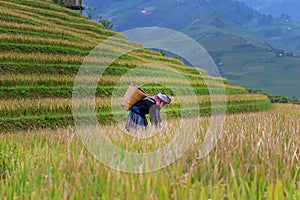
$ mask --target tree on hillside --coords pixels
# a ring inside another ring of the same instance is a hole
[[[163,57],[164,56],[167,54],[162,50],[160,49],[159,51]]]
[[[96,7],[88,7],[87,10],[87,17],[88,19],[92,19],[94,16],[96,11]]]
[[[288,103],[289,101],[288,97],[282,96],[281,95],[279,102],[280,103]]]
[[[281,19],[289,20],[290,18],[290,16],[288,14],[282,13],[280,16]]]
[[[65,0],[54,0],[55,3],[61,5],[62,7],[65,3]]]
[[[105,29],[111,29],[113,27],[113,23],[112,23],[108,20],[102,18],[104,17],[100,16],[99,17],[98,23],[99,21],[103,26]]]

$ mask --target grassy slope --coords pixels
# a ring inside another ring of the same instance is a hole
[[[203,70],[202,75],[190,67],[183,66],[180,61],[162,56],[158,53],[147,50],[140,45],[127,40],[116,32],[106,30],[98,23],[88,20],[77,13],[58,6],[50,0],[43,1],[29,0],[25,1],[11,0],[1,2],[0,13],[1,17],[0,30],[0,64],[1,84],[0,93],[1,102],[0,131],[38,127],[49,127],[66,126],[72,124],[71,101],[74,80],[81,64],[90,51],[100,42],[113,35],[118,36],[103,52],[103,56],[111,57],[122,50],[134,46],[139,46],[140,50],[123,55],[110,66],[104,73],[104,77],[99,84],[96,93],[97,97],[106,98],[110,96],[114,90],[114,85],[118,83],[119,77],[140,64],[152,62],[159,63],[173,67],[190,82],[199,98],[204,95],[208,95],[207,87],[203,83],[203,75],[212,80]],[[231,97],[228,108],[228,112],[241,112],[265,109],[269,107],[269,102],[265,96],[255,96],[247,95],[245,88],[230,85],[226,79],[214,79],[219,83],[224,81],[227,94]],[[166,76],[171,77],[166,81],[180,91],[184,92],[185,88],[180,88],[180,81],[175,75],[167,71],[158,71],[152,69],[148,76],[153,78],[162,77],[164,81]],[[107,124],[112,118],[109,105],[103,103],[98,105],[98,109],[108,111],[99,113],[99,121]],[[159,91],[172,95],[172,91],[164,87],[149,84],[144,86],[150,96]],[[174,103],[174,107],[166,111],[171,116],[177,115],[178,109]],[[208,103],[203,103],[203,114],[209,114]],[[216,84],[214,91],[218,91],[219,86]],[[137,75],[143,75],[144,71],[140,71]],[[123,83],[128,86],[129,81]]]
[[[299,90],[300,82],[298,78],[299,70],[299,62],[300,58],[295,56],[290,56],[284,55],[282,58],[277,56],[279,50],[270,45],[275,41],[269,41],[269,44],[265,42],[267,40],[259,37],[250,36],[249,34],[244,33],[242,29],[230,29],[230,23],[226,21],[223,24],[227,29],[218,28],[210,25],[205,25],[198,23],[184,29],[183,32],[194,38],[208,50],[216,62],[220,62],[223,64],[220,68],[223,75],[230,80],[231,83],[246,86],[250,88],[259,88],[273,95],[285,95],[290,97],[295,96],[299,98]],[[289,41],[293,41],[292,36],[294,33],[287,32],[282,35]],[[280,32],[281,27],[273,27],[273,32]],[[294,50],[287,50],[287,52],[291,52]],[[286,42],[288,46],[292,47]],[[283,46],[281,49],[285,49]]]
[[[242,0],[242,2],[244,2],[248,5],[258,10],[263,13],[270,14],[271,14],[274,16],[278,17],[282,14],[289,14],[290,17],[299,21],[300,19],[300,15],[298,11],[299,5],[300,7],[300,2],[296,0],[278,1],[258,0]]]

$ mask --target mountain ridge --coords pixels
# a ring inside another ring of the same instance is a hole
[[[287,15],[291,18],[295,20],[300,21],[300,15],[299,11],[300,3],[298,0],[252,0],[241,0],[239,1],[243,2],[252,7],[256,10],[262,13],[267,14],[273,15],[275,17],[279,17],[282,15]]]
[[[209,0],[176,1],[174,0],[158,1],[159,0],[146,1],[141,0],[139,1],[127,1],[123,8],[124,1],[111,2],[107,8],[103,8],[99,14],[111,19],[114,24],[114,30],[120,31],[138,27],[153,26],[163,27],[177,30],[191,37],[201,44],[211,55],[217,65],[220,63],[220,70],[224,77],[228,78],[233,84],[243,85],[252,88],[260,88],[275,95],[283,95],[300,98],[300,94],[295,88],[300,87],[300,83],[295,75],[299,72],[300,39],[300,23],[284,16],[277,18],[273,18],[272,16],[260,13],[244,3],[236,0],[225,0],[219,1]],[[231,61],[241,52],[245,53],[240,57],[241,62]],[[293,83],[295,87],[285,86],[286,79]],[[271,68],[279,73],[269,74]],[[273,83],[267,79],[272,75]],[[264,85],[267,81],[270,85],[268,86]],[[262,72],[265,76],[259,76]],[[283,59],[285,63],[281,62]],[[264,69],[263,71],[257,69]]]

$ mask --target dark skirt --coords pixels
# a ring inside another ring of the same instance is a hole
[[[148,123],[145,116],[142,116],[137,108],[138,107],[133,106],[131,109],[131,110],[126,123],[126,127],[125,127],[127,131],[133,129],[137,131],[138,130],[145,130],[148,124]]]

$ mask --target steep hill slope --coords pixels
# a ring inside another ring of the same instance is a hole
[[[293,19],[300,21],[300,15],[299,11],[300,3],[298,0],[239,0],[241,1],[257,10],[262,13],[269,14],[273,15],[275,17],[279,17],[284,14],[288,15]]]
[[[96,105],[97,115],[100,123],[112,123],[114,119],[111,110],[111,96],[116,89],[115,86],[121,81],[120,77],[136,67],[150,62],[170,66],[186,79],[193,87],[199,101],[196,105],[190,105],[190,110],[201,104],[200,113],[205,114],[210,114],[210,104],[209,93],[203,77],[216,82],[213,90],[217,92],[221,88],[220,83],[224,83],[228,101],[227,112],[241,112],[261,110],[269,107],[270,103],[265,95],[249,95],[244,87],[230,85],[226,79],[210,77],[204,70],[200,75],[193,67],[184,66],[181,61],[163,56],[159,53],[145,49],[142,45],[129,41],[117,32],[106,30],[100,24],[87,19],[76,12],[64,8],[54,4],[52,0],[28,0],[24,1],[14,0],[1,0],[0,17],[0,75],[0,131],[41,127],[57,127],[73,125],[72,108],[72,99],[73,85],[78,71],[85,58],[95,46],[109,37],[115,35],[113,42],[100,52],[102,56],[109,58],[129,47],[138,46],[139,50],[122,55],[109,66],[103,74],[96,90]],[[168,71],[158,69],[150,66],[151,70],[146,72],[141,70],[133,77],[123,80],[121,86],[124,92],[132,80],[140,80],[140,84],[144,82],[143,88],[152,96],[159,91],[173,95],[172,89],[156,84],[149,84],[144,77],[146,74],[149,80],[165,80],[173,87],[183,92],[187,88],[182,88],[181,80]],[[180,116],[180,105],[174,96],[174,102],[165,112],[168,117]],[[121,115],[126,116],[126,112],[122,111]],[[183,97],[188,101],[189,96]]]
[[[231,83],[246,86],[250,88],[260,88],[274,95],[285,95],[291,97],[295,96],[299,98],[300,94],[297,88],[300,86],[300,82],[298,78],[300,71],[300,61],[299,56],[295,56],[292,51],[283,50],[285,49],[281,46],[272,45],[276,39],[272,40],[248,34],[243,28],[233,25],[230,20],[227,19],[220,16],[213,16],[206,20],[199,21],[184,29],[182,31],[195,39],[204,46],[218,64],[223,76],[229,79]],[[274,33],[281,33],[280,28],[275,26],[272,28]],[[262,30],[268,27],[262,28]]]
[[[169,0],[161,1],[157,0],[143,1],[144,0],[128,1],[121,0],[115,1],[111,1],[103,0],[100,5],[98,1],[86,1],[86,5],[91,7],[96,6],[98,12],[95,17],[101,15],[105,18],[111,20],[114,24],[114,30],[125,30],[138,27],[153,26],[165,27],[178,30],[192,37],[205,47],[212,56],[215,62],[221,64],[220,67],[224,77],[228,78],[233,84],[244,85],[250,88],[260,88],[274,95],[283,95],[300,98],[300,94],[298,90],[300,83],[297,77],[300,68],[299,64],[300,46],[300,23],[288,18],[284,15],[278,18],[275,18],[269,15],[259,13],[244,3],[232,0]]]

